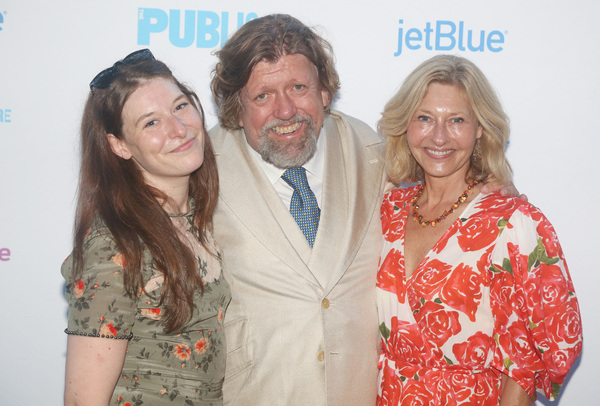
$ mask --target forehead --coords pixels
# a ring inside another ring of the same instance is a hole
[[[245,87],[249,90],[260,87],[274,86],[290,82],[298,81],[316,83],[318,79],[316,66],[305,56],[301,54],[289,54],[281,57],[273,62],[265,60],[258,62],[251,72],[249,79]]]
[[[170,80],[166,78],[162,77],[156,77],[148,79],[143,79],[139,80],[139,84],[137,88],[130,94],[128,100],[135,98],[143,98],[145,94],[152,93],[159,95],[169,95],[175,93],[181,93],[181,91],[177,85]]]
[[[471,106],[467,94],[463,88],[457,85],[437,82],[431,82],[428,86],[425,94],[419,106],[421,108],[430,108],[438,106],[452,106],[457,109],[464,109],[471,110]]]
[[[140,81],[139,85],[128,97],[124,105],[124,110],[129,110],[144,109],[148,107],[166,102],[170,102],[182,94],[182,93],[178,86],[170,80],[160,77]]]

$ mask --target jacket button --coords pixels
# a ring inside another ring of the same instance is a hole
[[[324,351],[319,351],[317,358],[319,362],[323,362],[325,358]]]
[[[324,309],[328,309],[330,305],[330,301],[326,298],[322,300],[322,308]]]

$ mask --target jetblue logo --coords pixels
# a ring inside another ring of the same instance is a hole
[[[198,48],[213,48],[219,45],[223,46],[228,38],[230,26],[236,29],[240,28],[245,22],[258,18],[256,13],[245,14],[240,12],[236,13],[223,12],[219,14],[212,11],[190,10],[176,10],[172,9],[167,12],[161,9],[151,8],[138,8],[138,36],[137,41],[138,45],[150,45],[151,39],[158,35],[167,36],[173,46],[184,48],[194,45]]]
[[[404,49],[413,50],[417,50],[423,47],[428,50],[445,51],[451,51],[456,50],[460,51],[481,52],[502,52],[505,41],[505,34],[498,30],[489,31],[468,29],[463,21],[459,21],[458,25],[452,21],[441,20],[434,23],[430,22],[426,22],[424,29],[414,28],[406,29],[402,26],[404,22],[401,18],[399,22],[397,51],[394,54],[395,57],[401,55]]]
[[[11,116],[12,110],[8,109],[0,109],[0,123],[10,123],[11,121]]]
[[[10,259],[11,254],[10,249],[6,248],[0,248],[0,261],[9,261]]]

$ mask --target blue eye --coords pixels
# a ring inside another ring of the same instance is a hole
[[[152,120],[147,123],[146,123],[144,127],[149,127],[154,126],[157,122],[157,120]]]

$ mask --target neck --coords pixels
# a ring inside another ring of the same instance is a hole
[[[451,201],[455,201],[458,195],[460,195],[466,188],[468,184],[465,180],[465,174],[461,174],[457,176],[440,178],[425,176],[425,186],[422,199],[420,204],[427,204],[431,206],[435,206],[439,204],[444,204]]]
[[[166,210],[175,214],[187,213],[189,210],[188,195],[186,191],[186,194],[176,197],[178,198],[173,198],[169,195],[169,201],[163,204],[163,206]]]
[[[185,213],[189,210],[188,198],[189,196],[189,178],[185,178],[187,179],[176,183],[172,183],[167,186],[163,185],[160,186],[152,185],[166,194],[168,200],[160,202],[165,211],[176,214]]]

